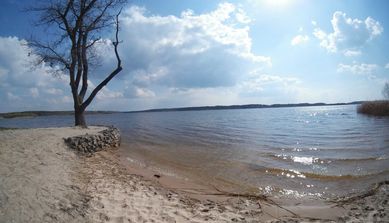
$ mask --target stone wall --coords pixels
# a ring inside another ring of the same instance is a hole
[[[65,143],[71,148],[82,153],[88,154],[96,152],[107,148],[114,147],[119,147],[121,138],[120,137],[120,132],[117,128],[113,127],[109,127],[108,129],[101,131],[96,134],[92,135],[86,134],[85,135],[66,138],[64,138]]]

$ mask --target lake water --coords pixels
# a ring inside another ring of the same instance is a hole
[[[118,126],[122,133],[122,155],[128,157],[129,162],[135,159],[148,168],[158,169],[162,173],[175,175],[182,178],[191,177],[210,185],[219,186],[231,191],[243,193],[258,193],[279,196],[315,196],[327,198],[364,190],[374,183],[389,179],[389,118],[380,118],[357,114],[355,105],[335,106],[280,108],[201,111],[139,113],[126,113],[95,115],[87,116],[88,124],[106,124]],[[73,124],[73,116],[50,116],[32,118],[0,119],[0,127],[37,127],[68,126]]]

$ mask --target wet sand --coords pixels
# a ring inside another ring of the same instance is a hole
[[[247,196],[225,192],[216,188],[205,187],[192,181],[164,175],[135,166],[123,165],[117,149],[113,149],[99,152],[89,157],[79,155],[65,146],[63,138],[87,133],[92,135],[105,127],[90,127],[89,129],[69,128],[60,128],[5,130],[0,131],[0,222],[206,222],[339,222],[389,222],[388,196],[389,186],[387,181],[371,190],[353,197],[330,202],[311,200],[281,200],[260,196]]]

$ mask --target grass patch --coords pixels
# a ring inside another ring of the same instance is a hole
[[[27,117],[34,117],[39,116],[35,113],[31,112],[13,112],[9,113],[5,113],[1,115],[4,118],[10,118]]]
[[[19,128],[12,128],[0,127],[0,131],[9,130],[14,130]]]
[[[381,100],[377,101],[371,101],[365,102],[358,106],[357,111],[358,113],[370,115],[379,116],[389,116],[389,100]]]

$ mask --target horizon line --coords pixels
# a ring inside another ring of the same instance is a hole
[[[115,111],[111,110],[89,110],[85,111],[86,113],[90,112],[95,113],[93,112],[108,113],[131,113],[152,112],[175,111],[205,110],[217,110],[240,109],[246,109],[265,108],[288,107],[301,107],[320,106],[343,105],[360,104],[366,101],[364,99],[359,101],[346,102],[328,103],[321,102],[311,103],[306,102],[298,103],[287,103],[265,104],[241,104],[219,105],[192,106],[178,107],[171,107],[155,108],[140,110]],[[25,110],[23,111],[0,112],[0,116],[1,115],[16,113],[39,112],[45,112],[52,113],[59,112],[74,113],[74,110]]]

